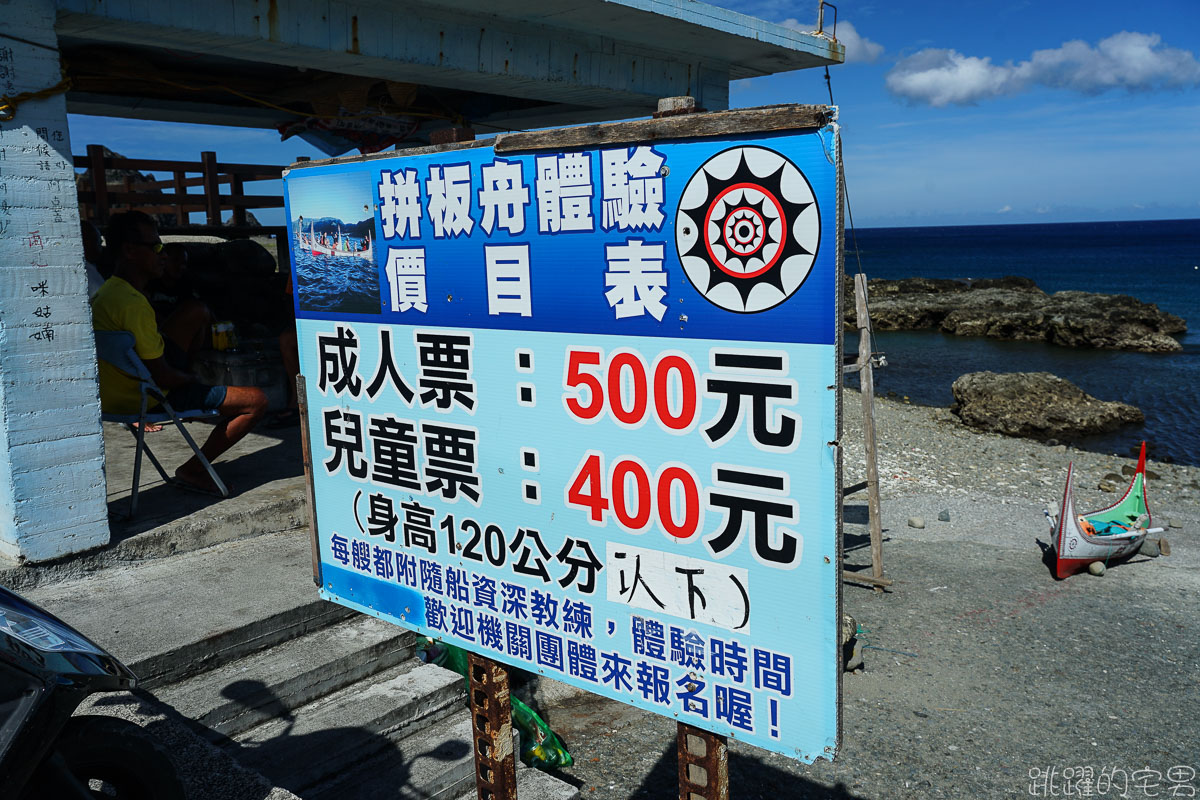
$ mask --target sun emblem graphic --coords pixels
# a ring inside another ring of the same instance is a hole
[[[797,291],[811,270],[820,243],[820,218],[815,196],[804,174],[789,159],[764,147],[750,146],[729,149],[710,158],[691,178],[683,191],[676,219],[676,246],[687,278],[708,301],[724,309],[739,313],[758,313],[777,306]]]

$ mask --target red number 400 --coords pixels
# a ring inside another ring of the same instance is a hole
[[[603,454],[589,450],[580,463],[566,491],[566,504],[588,510],[590,522],[604,526],[610,510],[622,527],[634,532],[642,532],[650,525],[653,516],[665,532],[674,538],[689,539],[699,530],[702,512],[698,479],[687,467],[677,464],[662,465],[653,480],[643,462],[631,456],[621,456],[613,462],[610,470],[605,471]]]

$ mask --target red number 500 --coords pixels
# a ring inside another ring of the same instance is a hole
[[[568,351],[564,374],[564,390],[574,390],[574,394],[564,394],[564,404],[570,414],[580,421],[589,423],[597,421],[607,410],[618,424],[624,427],[636,428],[644,422],[651,407],[654,411],[654,418],[662,428],[673,433],[686,433],[694,424],[699,412],[697,371],[691,360],[683,354],[673,352],[661,353],[650,370],[641,354],[627,350],[613,351],[605,364],[602,351],[594,349],[573,349]]]

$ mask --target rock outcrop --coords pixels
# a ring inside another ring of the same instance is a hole
[[[949,334],[1045,342],[1070,347],[1162,352],[1179,352],[1181,345],[1175,336],[1186,332],[1186,323],[1179,317],[1159,310],[1156,306],[1125,295],[1108,295],[1066,290],[1048,296],[1029,278],[1009,277],[969,282],[939,279],[870,280],[868,287],[873,328],[877,331],[936,329]],[[846,302],[846,330],[853,329],[854,303]],[[847,282],[848,290],[852,295],[852,283]]]
[[[951,409],[966,425],[982,430],[1035,439],[1069,439],[1115,430],[1123,425],[1144,422],[1143,413],[1134,406],[1119,402],[1103,401],[1089,395],[1069,381],[1046,372],[1028,373],[975,372],[961,376],[951,385],[955,401]]]

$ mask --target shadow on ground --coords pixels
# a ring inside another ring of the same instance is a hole
[[[418,746],[405,749],[387,737],[362,727],[346,726],[299,732],[292,711],[259,680],[240,680],[229,684],[221,691],[224,697],[242,705],[248,712],[272,719],[265,738],[254,740],[254,732],[245,743],[226,739],[221,746],[237,761],[263,775],[272,785],[286,789],[309,800],[352,797],[415,797],[425,788],[412,785],[418,761],[450,762],[460,760],[470,752],[470,743],[463,740],[434,741],[427,747]],[[346,764],[370,759],[370,770],[356,770],[353,787],[338,778]]]
[[[729,755],[729,797],[739,800],[776,800],[783,798],[790,800],[866,800],[860,795],[852,794],[842,783],[829,787],[777,768],[757,757],[732,751]],[[663,753],[631,798],[661,798],[678,796],[677,752],[675,746],[668,746]]]
[[[137,516],[131,521],[128,517],[136,442],[134,436],[120,426],[105,424],[105,453],[109,511],[113,544],[199,511],[219,508],[224,514],[233,508],[269,498],[272,492],[299,485],[303,477],[299,427],[280,430],[258,429],[220,458],[214,466],[231,491],[231,496],[225,499],[190,492],[165,484],[147,457],[143,454]],[[192,452],[175,426],[165,426],[162,431],[146,434],[146,441],[169,476],[191,456]],[[201,445],[211,432],[211,422],[199,421],[188,424],[188,433]]]

